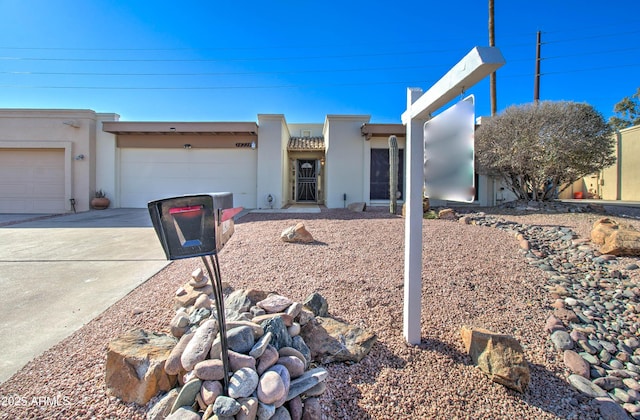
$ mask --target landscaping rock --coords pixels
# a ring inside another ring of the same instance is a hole
[[[172,407],[171,412],[174,413],[181,407],[192,406],[196,400],[196,397],[200,392],[202,381],[198,379],[194,379],[184,384],[180,390],[178,395]]]
[[[350,361],[358,362],[369,353],[371,348],[377,339],[375,335],[361,328],[326,317],[316,317],[314,320],[306,324],[302,329],[300,335],[310,350],[312,359],[324,364],[325,363]],[[292,343],[286,346],[291,347]]]
[[[608,397],[608,393],[598,386],[594,384],[586,378],[579,375],[573,374],[568,377],[569,383],[575,388],[579,391],[589,396],[594,398],[599,397]]]
[[[592,241],[597,244],[601,244],[600,253],[621,256],[640,256],[640,234],[632,225],[620,225],[615,220],[608,218],[602,218],[594,223],[591,234]]]
[[[307,231],[304,224],[300,222],[294,226],[288,228],[284,230],[281,234],[281,238],[284,242],[301,243],[310,243],[314,242],[314,239],[310,232]]]
[[[315,316],[324,317],[328,316],[328,304],[326,300],[323,296],[318,293],[313,293],[307,297],[303,303],[304,307],[310,309]],[[300,325],[303,325],[302,321]]]
[[[143,405],[147,404],[152,397],[162,391],[168,391],[173,387],[177,380],[176,376],[167,374],[164,369],[165,363],[177,341],[173,336],[138,329],[127,333],[108,344],[105,372],[105,383],[108,394],[119,398],[126,402],[133,402]]]
[[[172,407],[178,395],[178,390],[175,388],[173,388],[159,400],[154,404],[147,414],[147,420],[163,420],[170,415]]]
[[[347,205],[347,208],[352,211],[355,212],[364,212],[366,209],[366,203],[362,202],[355,202]]]
[[[215,336],[218,332],[217,320],[211,319],[206,321],[196,330],[194,335],[185,348],[181,356],[181,363],[185,370],[190,371],[199,362],[205,360],[209,352]]]
[[[530,371],[521,346],[517,340],[510,336],[496,333],[483,329],[463,327],[461,333],[464,345],[473,362],[494,381],[522,393],[527,389],[530,379]]]

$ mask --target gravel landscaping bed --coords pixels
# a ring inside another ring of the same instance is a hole
[[[328,299],[330,315],[374,332],[379,339],[361,363],[328,365],[327,390],[320,400],[327,419],[512,418],[560,419],[600,419],[599,405],[567,384],[568,373],[544,326],[554,303],[546,287],[549,275],[526,260],[514,235],[500,229],[445,220],[423,220],[422,344],[414,347],[406,345],[402,336],[404,241],[404,219],[381,208],[369,208],[363,214],[344,210],[325,210],[317,214],[260,213],[246,215],[237,221],[235,234],[219,255],[223,280],[235,288],[250,288],[277,292],[299,302],[314,291]],[[166,332],[173,314],[172,295],[201,263],[200,259],[177,260],[65,340],[40,355],[0,386],[0,418],[100,418],[143,419],[149,407],[126,404],[105,394],[104,373],[107,343],[133,327]],[[471,364],[459,336],[462,325],[485,328],[514,336],[523,346],[532,372],[529,391],[522,395],[493,382]],[[588,238],[592,223],[603,215],[591,213],[530,213],[500,209],[483,209],[486,213],[522,224],[569,227],[582,238]],[[281,231],[302,221],[317,241],[310,245],[283,243],[279,238]],[[617,218],[640,228],[638,219]],[[618,263],[622,266],[639,259],[621,258]],[[640,281],[638,270],[629,274]]]

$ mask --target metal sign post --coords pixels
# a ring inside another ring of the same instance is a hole
[[[234,230],[233,217],[240,212],[243,208],[233,208],[233,198],[231,193],[212,193],[210,194],[188,195],[170,198],[149,202],[148,207],[154,228],[169,260],[181,259],[195,257],[201,257],[209,275],[214,295],[217,319],[219,324],[221,347],[221,358],[224,370],[223,387],[224,396],[228,394],[229,376],[229,367],[227,337],[223,294],[218,253],[233,234]]]

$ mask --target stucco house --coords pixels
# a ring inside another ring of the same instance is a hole
[[[400,151],[399,180],[400,202],[404,199],[404,169],[405,127],[401,124],[371,124],[369,115],[327,115],[322,123],[288,123],[282,114],[259,114],[256,122],[138,122],[120,121],[118,114],[76,110],[0,109],[0,213],[56,213],[88,210],[95,190],[103,190],[111,200],[111,207],[145,208],[149,201],[166,197],[202,192],[229,191],[233,193],[235,205],[251,209],[279,209],[295,203],[316,203],[331,208],[341,208],[352,202],[364,202],[370,205],[387,205],[389,200],[388,183],[388,137],[396,134]],[[491,205],[501,201],[500,191],[495,181],[484,177],[477,177],[476,205]]]

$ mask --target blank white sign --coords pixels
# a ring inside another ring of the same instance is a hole
[[[433,199],[437,199],[462,202],[473,202],[475,198],[474,151],[474,134],[475,124],[474,97],[471,95],[438,115],[424,124],[424,176],[425,196]]]

